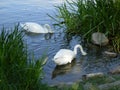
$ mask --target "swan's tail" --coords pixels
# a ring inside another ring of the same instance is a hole
[[[20,23],[20,25],[23,29],[24,25],[24,24]]]

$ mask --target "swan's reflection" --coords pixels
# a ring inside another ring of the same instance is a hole
[[[51,39],[51,38],[53,34],[54,33],[48,33],[44,35],[45,40],[47,40]]]
[[[74,66],[76,62],[75,61],[77,60],[73,59],[75,60],[72,60],[72,62],[65,65],[61,65],[59,66],[57,65],[53,71],[52,74],[52,79],[53,79],[59,75],[63,75],[71,71],[73,66]]]
[[[34,37],[42,37],[46,40],[48,40],[52,38],[53,33],[48,33],[44,34],[38,33],[33,33],[25,31],[24,31],[27,36]]]

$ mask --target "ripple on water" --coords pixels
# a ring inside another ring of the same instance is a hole
[[[106,72],[111,68],[117,65],[120,65],[120,56],[116,58],[109,58],[103,57],[102,52],[105,51],[101,48],[89,46],[91,47],[88,47],[85,42],[84,44],[81,37],[75,36],[71,38],[66,38],[66,37],[62,29],[56,29],[52,27],[55,30],[55,33],[51,35],[49,34],[29,34],[25,33],[25,37],[24,38],[26,43],[27,41],[28,49],[29,53],[34,53],[36,59],[39,58],[45,53],[48,58],[48,61],[44,67],[44,71],[45,75],[44,79],[42,81],[43,83],[47,83],[50,85],[58,84],[63,83],[71,83],[81,79],[82,74],[97,72],[99,71]],[[2,0],[0,4],[0,28],[4,25],[6,28],[13,27],[15,23],[22,22],[26,22],[30,21],[31,22],[35,22],[43,25],[43,24],[47,23],[51,25],[52,26],[53,22],[50,17],[47,16],[47,13],[52,15],[54,16],[55,7],[52,5],[58,5],[64,2],[65,0],[21,0]],[[59,49],[64,48],[73,49],[75,44],[82,44],[84,48],[87,52],[88,53],[87,56],[82,56],[79,50],[78,49],[78,54],[75,60],[70,64],[64,66],[58,67],[56,65],[52,60],[54,56]]]

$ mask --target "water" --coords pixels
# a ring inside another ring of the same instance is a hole
[[[0,5],[0,28],[4,27],[3,26],[3,24],[6,28],[10,28],[13,27],[16,23],[21,22],[34,22],[38,23],[42,25],[46,23],[50,24],[52,28],[56,32],[53,34],[28,34],[26,33],[24,39],[25,37],[25,41],[27,44],[29,53],[34,53],[36,60],[44,54],[48,57],[48,61],[46,65],[44,66],[44,70],[45,76],[42,81],[44,83],[48,83],[46,84],[53,85],[63,83],[72,83],[81,80],[82,75],[86,74],[87,73],[100,72],[104,72],[105,73],[109,71],[109,69],[115,66],[120,64],[119,61],[119,57],[117,58],[110,58],[106,57],[102,54],[105,49],[103,48],[99,48],[95,46],[89,46],[84,43],[83,42],[81,38],[82,37],[75,36],[70,39],[65,37],[64,31],[59,29],[54,28],[52,24],[53,24],[53,20],[51,20],[51,18],[47,16],[47,13],[53,16],[54,16],[55,12],[55,8],[54,5],[59,5],[63,3],[65,1],[63,0],[1,0]],[[64,66],[58,67],[52,60],[54,56],[59,49],[64,48],[73,49],[75,44],[79,44],[83,45],[84,48],[87,53],[88,53],[87,56],[82,56],[79,50],[78,53],[78,54],[75,60],[70,64],[68,64]]]

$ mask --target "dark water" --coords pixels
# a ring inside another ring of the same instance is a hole
[[[48,58],[48,62],[47,63],[44,67],[45,76],[43,79],[43,83],[46,83],[50,85],[64,83],[69,83],[67,84],[81,80],[82,75],[87,74],[85,73],[101,72],[105,73],[109,71],[109,69],[115,66],[120,64],[119,59],[119,57],[112,59],[114,58],[110,58],[103,55],[104,48],[100,48],[96,46],[85,45],[87,44],[85,42],[84,44],[82,40],[80,37],[76,36],[72,37],[71,39],[66,37],[63,30],[57,29],[53,27],[53,20],[51,20],[51,18],[47,16],[47,13],[54,16],[55,12],[55,7],[52,5],[58,5],[62,4],[64,0],[1,0],[0,5],[0,28],[4,27],[3,26],[3,25],[7,28],[9,28],[13,27],[16,23],[21,22],[34,22],[38,23],[42,25],[46,23],[50,24],[52,28],[55,32],[54,34],[25,34],[25,42],[26,42],[28,46],[28,50],[30,53],[33,52],[35,56],[36,59],[40,57],[44,54],[46,54]],[[70,64],[65,65],[65,66],[58,67],[52,60],[53,57],[59,49],[64,48],[73,49],[75,44],[81,44],[87,53],[88,53],[87,56],[82,56],[79,50],[78,53],[78,54],[75,60]]]

